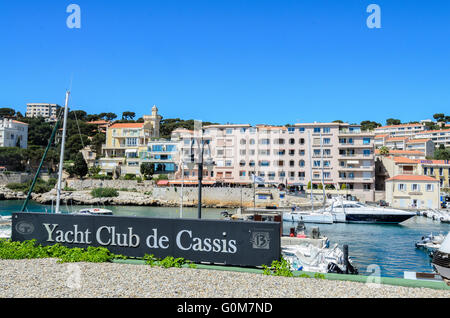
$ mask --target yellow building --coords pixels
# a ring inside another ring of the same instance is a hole
[[[429,176],[433,177],[439,180],[439,184],[440,188],[450,188],[450,160],[419,160],[418,171],[420,175]]]
[[[407,175],[398,175],[386,180],[386,200],[393,208],[414,209],[436,209],[440,208],[440,201],[439,180],[429,176]]]
[[[144,115],[144,123],[116,123],[109,126],[106,132],[106,142],[102,147],[103,158],[99,160],[100,166],[104,172],[120,175],[129,173],[134,174],[139,174],[139,153],[147,150],[147,146],[152,138],[159,138],[159,132],[160,122],[162,118],[158,113],[157,107],[153,106],[152,111],[152,115]]]

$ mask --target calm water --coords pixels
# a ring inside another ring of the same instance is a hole
[[[329,238],[331,244],[337,243],[341,249],[343,244],[349,244],[349,253],[353,260],[354,265],[358,268],[361,274],[371,274],[365,271],[369,265],[376,264],[380,266],[382,276],[395,277],[403,277],[403,271],[432,272],[430,260],[427,254],[421,250],[416,249],[414,245],[421,237],[432,232],[436,234],[440,233],[447,234],[450,230],[450,224],[444,224],[422,217],[415,217],[399,225],[344,224],[306,224],[307,232],[313,227],[319,227],[321,233]],[[129,207],[103,206],[113,211],[115,215],[130,216],[163,217],[180,217],[180,208],[152,207]],[[20,210],[23,201],[0,201],[0,215],[9,215],[13,212]],[[202,209],[202,217],[206,219],[220,219],[220,212],[225,209]],[[31,201],[28,206],[28,212],[43,212],[52,210],[51,206],[41,205]],[[197,208],[183,208],[183,218],[197,218]],[[88,206],[69,206],[61,206],[63,211],[72,212]],[[284,223],[284,234],[289,234],[289,228],[296,225],[291,223]]]

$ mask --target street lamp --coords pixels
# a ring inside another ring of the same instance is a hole
[[[208,171],[209,176],[215,164],[211,156],[211,150],[209,140],[205,140],[201,137],[197,138],[198,154],[198,159],[197,163],[198,169],[198,219],[201,219],[202,197],[202,191],[203,169],[206,165]],[[191,160],[187,164],[189,169],[193,169],[195,162],[194,144],[195,138],[193,138],[191,144]],[[204,163],[204,158],[203,160],[205,147],[207,145],[208,147],[208,157]]]

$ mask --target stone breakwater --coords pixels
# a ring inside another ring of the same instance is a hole
[[[172,187],[159,187],[148,181],[142,182],[127,180],[65,180],[64,188],[68,187],[73,191],[62,191],[61,200],[62,204],[89,205],[103,204],[108,205],[159,206],[175,207],[181,204],[181,194],[183,190],[183,206],[194,207],[198,205],[198,187],[192,187]],[[289,206],[293,204],[306,207],[310,205],[309,199],[287,196],[282,199],[278,190],[274,188],[266,188],[253,190],[252,188],[222,187],[203,187],[202,192],[202,204],[206,207],[228,208],[251,207],[255,204],[259,207],[264,207],[268,205]],[[4,186],[0,186],[0,200],[24,200],[27,194],[10,190]],[[91,189],[102,188],[113,188],[118,190],[119,196],[111,198],[92,198]],[[41,194],[33,193],[31,199],[39,203],[50,205],[55,202],[56,194],[56,188],[47,193]]]
[[[266,276],[261,274],[182,268],[172,268],[166,269],[141,265],[106,263],[92,263],[58,264],[56,259],[34,259],[32,260],[0,260],[0,297],[5,298],[131,298],[357,298],[449,298],[450,294],[449,290],[440,290],[383,285],[376,288],[357,282],[324,280],[311,278]]]

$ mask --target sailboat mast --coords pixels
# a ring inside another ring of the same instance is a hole
[[[310,132],[308,129],[308,133],[309,155],[309,161],[310,179],[311,186],[310,191],[311,207],[312,211],[314,211],[313,194],[313,186],[312,179],[313,181],[312,174],[312,157],[311,150],[312,152]]]
[[[323,198],[323,205],[325,206],[326,199],[325,196],[325,192],[324,175],[324,160],[323,147],[322,130],[321,128],[320,135],[320,144],[321,160],[322,180]]]
[[[63,131],[63,132],[61,144],[60,161],[59,166],[58,181],[57,188],[57,196],[55,213],[61,213],[60,210],[60,198],[61,194],[62,176],[63,169],[64,155],[65,148],[66,130],[67,125],[68,109],[68,103],[69,99],[70,91],[66,91],[66,95],[64,112]]]

